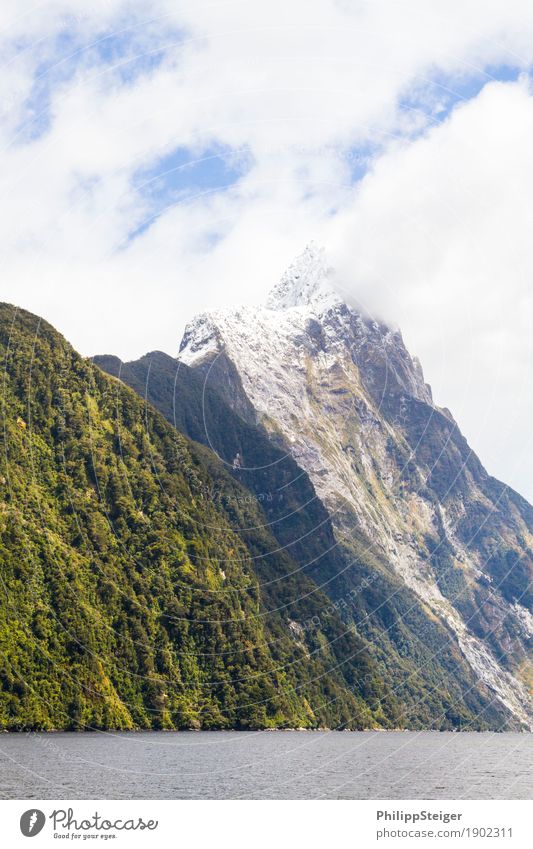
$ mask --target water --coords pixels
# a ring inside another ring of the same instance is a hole
[[[363,732],[185,732],[10,734],[0,735],[0,797],[72,799],[94,798],[229,799],[243,798],[332,799],[511,799],[530,798],[533,788],[533,736],[529,734],[483,734]]]

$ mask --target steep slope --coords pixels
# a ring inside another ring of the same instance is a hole
[[[254,409],[253,416],[308,474],[318,495],[332,517],[337,544],[356,566],[354,575],[367,570],[369,557],[385,566],[389,580],[416,597],[423,619],[413,631],[406,614],[385,629],[395,651],[414,662],[424,677],[419,654],[430,648],[437,662],[444,657],[434,638],[435,620],[444,628],[454,661],[445,663],[465,694],[473,688],[483,695],[488,690],[494,703],[528,726],[531,722],[531,701],[526,684],[531,678],[531,598],[533,509],[518,495],[489,476],[464,440],[450,414],[435,407],[418,362],[410,357],[398,332],[356,313],[332,288],[323,252],[311,245],[277,284],[264,307],[228,310],[197,317],[185,330],[178,361],[193,368],[209,388],[213,385],[235,411]],[[360,632],[383,634],[383,623],[377,614],[383,600],[364,592],[351,607]],[[327,589],[335,598],[355,581],[349,570],[343,576],[344,590],[334,580]],[[388,647],[378,638],[382,661],[386,664]]]
[[[353,629],[348,631],[309,578],[294,578],[295,564],[273,543],[259,508],[206,450],[181,436],[136,394],[83,359],[44,321],[8,305],[0,305],[0,354],[2,362],[2,454],[0,474],[0,576],[3,584],[0,611],[0,728],[264,727],[295,726],[386,727],[396,721],[395,701]],[[314,616],[320,610],[320,628],[304,633],[292,620]],[[284,585],[284,601],[262,590],[260,581]],[[246,527],[246,544],[235,528]]]
[[[326,606],[338,610],[350,628],[355,625],[382,669],[382,676],[391,681],[402,708],[396,721],[414,727],[500,727],[506,720],[506,711],[491,703],[491,693],[481,688],[455,645],[451,644],[449,631],[436,620],[429,618],[421,600],[391,573],[387,563],[371,552],[363,536],[352,533],[349,547],[337,544],[330,516],[317,496],[307,473],[271,439],[262,426],[249,424],[236,414],[196,371],[160,352],[154,352],[128,364],[110,356],[95,357],[93,362],[128,384],[160,410],[182,432],[213,449],[230,470],[233,477],[249,489],[247,504],[260,504],[268,521],[267,536],[277,538],[269,544],[273,554],[254,559],[254,568],[263,581],[263,592],[271,608],[283,605],[290,598],[308,599],[308,590],[302,586],[303,572],[323,587],[332,600]],[[264,579],[264,567],[270,556],[280,557],[280,549],[299,565],[300,572],[294,571],[290,581]],[[292,627],[308,635],[323,624],[319,605],[310,616],[299,601],[298,608],[292,607]],[[241,521],[239,534],[251,548],[250,532]],[[241,462],[233,469],[233,461],[238,453]],[[420,631],[425,633],[424,644],[417,638]]]
[[[94,356],[93,362],[108,373],[122,380],[163,414],[180,432],[212,449],[229,473],[253,494],[253,499],[267,516],[269,530],[283,547],[285,552],[308,570],[319,565],[323,556],[327,553],[329,570],[337,554],[329,515],[320,501],[308,476],[287,452],[276,446],[265,430],[244,420],[192,369],[161,352],[153,352],[134,362],[124,363],[112,356]],[[342,559],[337,565],[338,572],[345,568]]]

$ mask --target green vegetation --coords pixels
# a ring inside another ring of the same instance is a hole
[[[0,472],[0,576],[3,584],[0,612],[0,729],[152,728],[387,727],[397,724],[398,708],[361,639],[329,607],[329,601],[274,540],[260,506],[209,451],[190,442],[126,387],[77,355],[52,327],[28,313],[0,305],[0,354],[2,362],[2,453]],[[313,616],[319,625],[304,627]]]

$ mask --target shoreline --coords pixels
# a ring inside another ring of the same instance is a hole
[[[68,729],[50,729],[46,730],[34,729],[1,729],[0,734],[15,736],[54,735],[62,734],[77,735],[117,734],[126,735],[151,734],[210,734],[233,733],[251,734],[266,733],[343,734],[432,734],[438,735],[443,734],[479,735],[484,734],[533,734],[533,731],[526,729],[505,730],[497,729],[471,730],[463,729],[433,729],[429,728],[415,729],[347,729],[325,728],[310,729],[304,728],[273,728],[241,729],[237,728],[215,729],[140,729],[98,728],[87,728],[78,730]]]

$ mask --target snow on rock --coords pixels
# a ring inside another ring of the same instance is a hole
[[[336,293],[329,280],[332,269],[326,264],[325,249],[318,246],[315,242],[311,242],[304,251],[290,266],[279,281],[270,292],[265,305],[267,309],[276,310],[283,310],[295,307],[306,307],[319,312],[329,308],[342,300]]]

